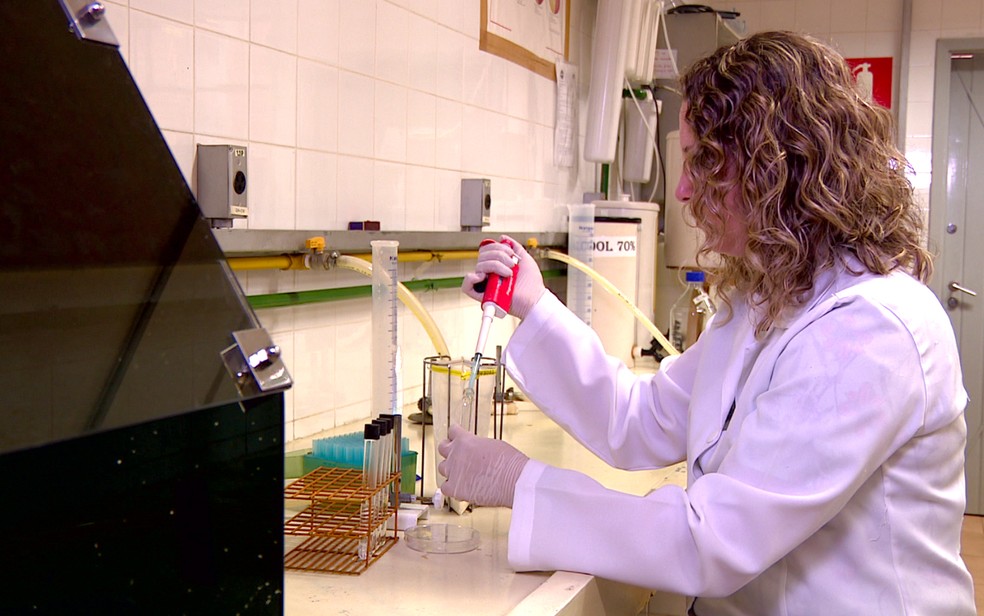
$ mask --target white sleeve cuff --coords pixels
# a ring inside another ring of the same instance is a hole
[[[532,543],[532,532],[534,515],[535,495],[535,487],[541,476],[548,467],[545,463],[530,459],[525,466],[516,484],[508,538],[508,559],[511,566],[517,570],[523,570],[530,561],[530,550]]]

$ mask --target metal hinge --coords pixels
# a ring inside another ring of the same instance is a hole
[[[292,385],[292,379],[281,359],[281,348],[275,345],[266,330],[258,328],[256,329],[235,331],[231,333],[236,343],[222,351],[222,357],[227,369],[236,381],[236,385],[241,394],[246,396],[286,389]]]
[[[85,0],[59,0],[69,20],[69,26],[79,39],[89,40],[111,45],[118,48],[119,44],[105,16],[106,8],[102,2],[93,2]]]

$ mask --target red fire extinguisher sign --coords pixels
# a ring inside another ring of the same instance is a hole
[[[872,58],[846,58],[859,87],[868,100],[875,102],[891,110],[892,102],[892,77],[893,57],[874,57]]]

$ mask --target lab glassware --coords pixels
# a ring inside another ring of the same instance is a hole
[[[373,413],[400,413],[399,393],[398,340],[398,241],[376,240],[371,242],[372,254],[372,394],[371,400]]]

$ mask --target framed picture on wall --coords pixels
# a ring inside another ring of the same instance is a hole
[[[481,24],[479,45],[480,49],[507,59],[551,80],[556,80],[555,63],[567,60],[569,50],[570,0],[481,0]]]

